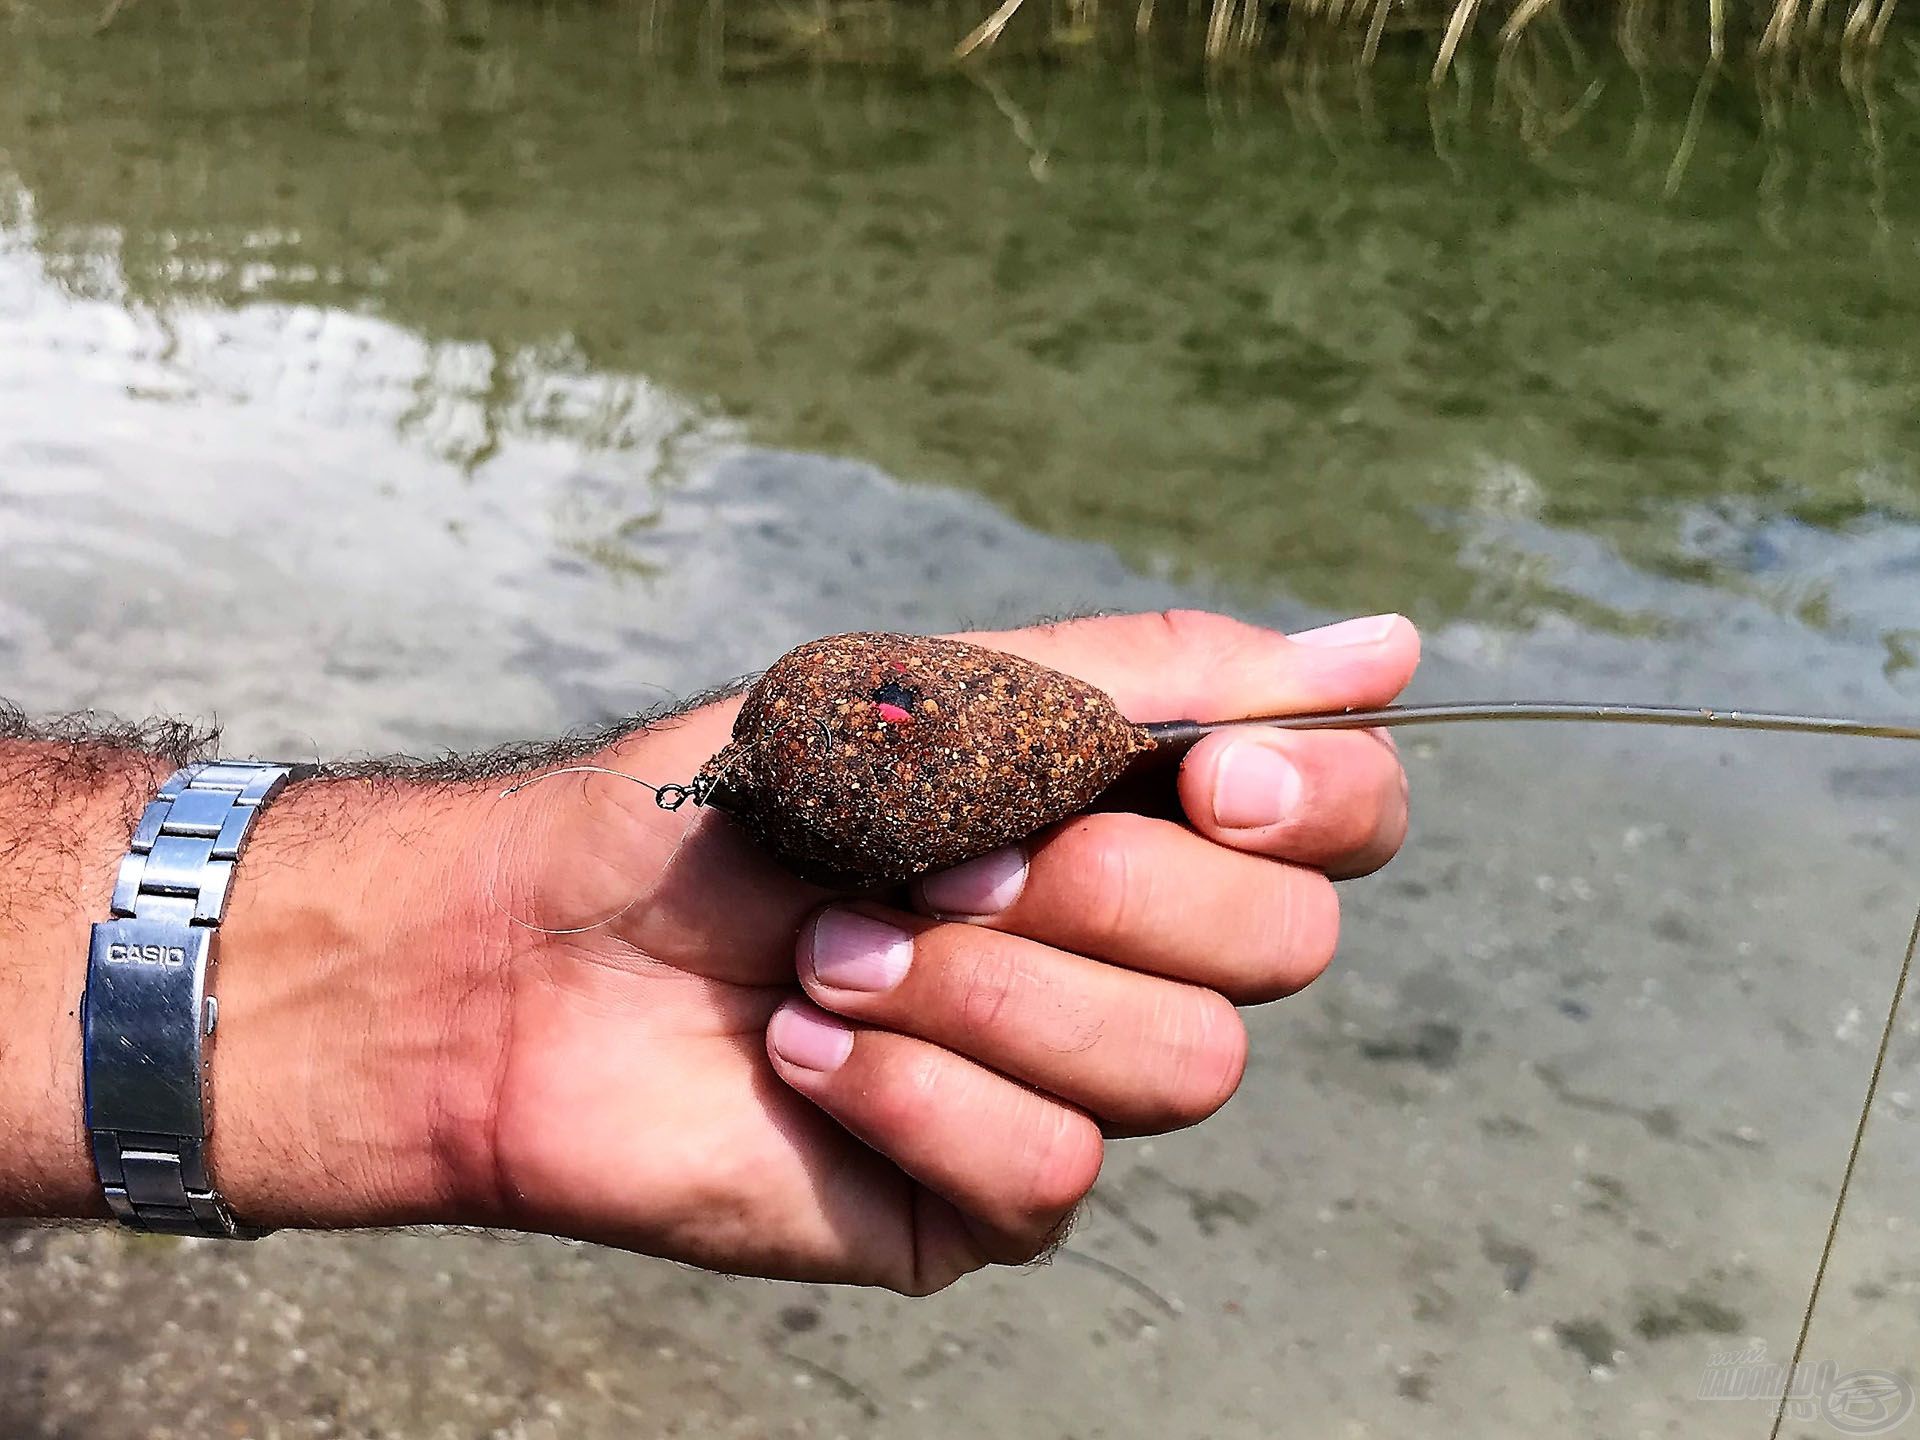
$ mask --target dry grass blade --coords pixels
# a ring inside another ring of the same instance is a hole
[[[1239,48],[1243,54],[1251,54],[1258,46],[1265,32],[1265,7],[1256,0],[1250,0],[1242,8],[1242,22],[1238,39]]]
[[[1554,0],[1521,0],[1508,19],[1500,32],[1499,43],[1504,48],[1512,46],[1526,26],[1551,4]]]
[[[1681,139],[1669,168],[1663,188],[1663,197],[1670,199],[1677,193],[1697,143],[1707,104],[1720,69],[1718,61],[1710,62],[1697,85],[1689,109]]]
[[[97,35],[105,33],[116,21],[130,0],[109,0],[108,4],[95,23],[93,33]]]
[[[1450,69],[1456,52],[1479,7],[1479,0],[1459,0],[1449,19],[1440,49],[1430,76],[1430,85],[1436,87],[1442,83]]]
[[[1378,58],[1390,22],[1413,33],[1438,35],[1429,76],[1429,86],[1439,86],[1465,64],[1463,48],[1480,23],[1482,0],[1280,0],[1205,0],[1182,11],[1195,18],[1205,59],[1211,65],[1261,52],[1278,53],[1336,38],[1352,45],[1359,63],[1371,66]],[[1843,64],[1886,43],[1899,0],[1764,0],[1753,9],[1758,29],[1752,52],[1769,59],[1826,54],[1834,39]],[[1731,54],[1729,28],[1741,19],[1721,0],[1620,0],[1608,7],[1614,36],[1637,70],[1660,48],[1691,46],[1704,18],[1710,65],[1726,64]],[[1574,29],[1595,16],[1590,7],[1557,5],[1551,0],[1507,0],[1500,8],[1498,48],[1511,49],[1544,21],[1567,41],[1577,69],[1584,69]],[[954,57],[961,60],[996,43],[1024,0],[997,0],[997,8],[954,47]],[[1144,38],[1158,21],[1159,0],[1134,0],[1130,28]],[[1078,35],[1096,25],[1103,8],[1097,0],[1067,0]],[[134,0],[108,0],[116,6]]]
[[[1225,52],[1229,38],[1232,33],[1239,0],[1213,0],[1205,44],[1205,55],[1210,62],[1219,60]]]
[[[1363,47],[1362,58],[1363,63],[1370,66],[1374,62],[1384,30],[1390,0],[1375,0],[1372,14]]]
[[[1003,0],[1002,4],[992,14],[955,46],[954,59],[965,59],[975,51],[992,44],[1000,35],[1022,4],[1024,0]]]
[[[1645,21],[1646,0],[1626,0],[1617,15],[1614,30],[1616,43],[1629,67],[1637,73],[1645,68],[1647,48],[1643,36]]]
[[[1016,139],[1028,153],[1028,171],[1036,181],[1045,182],[1048,178],[1051,160],[1048,147],[1037,132],[1025,111],[1018,105],[1000,82],[987,72],[970,72],[969,78],[988,93],[996,108],[1007,120]]]
[[[1793,39],[1798,18],[1799,0],[1777,0],[1758,47],[1760,54],[1772,53],[1788,47]]]

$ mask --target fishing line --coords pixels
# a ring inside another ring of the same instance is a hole
[[[519,781],[503,790],[498,798],[504,800],[536,784],[565,774],[586,773],[606,775],[632,782],[652,792],[660,809],[675,811],[689,798],[694,796],[693,786],[678,784],[655,785],[625,772],[602,766],[587,764],[576,764],[541,773]]]
[[[558,777],[573,774],[603,775],[635,784],[651,792],[660,810],[675,812],[689,801],[704,807],[722,787],[729,773],[756,747],[775,737],[790,721],[784,719],[741,748],[724,764],[685,783],[655,784],[621,770],[589,763],[572,764],[525,777],[502,790],[494,803],[498,804],[533,786]],[[583,934],[615,923],[632,910],[652,889],[646,886],[609,915],[583,925],[564,927],[548,926],[513,914],[498,898],[496,878],[503,867],[495,863],[488,872],[488,902],[514,925],[545,935],[564,936]],[[697,820],[683,827],[661,869],[662,876],[668,873],[698,826]],[[829,746],[833,737],[823,723],[815,721]]]
[[[507,787],[496,799],[496,805],[537,784],[568,774],[596,774],[628,781],[652,792],[659,808],[669,812],[677,810],[689,799],[702,800],[705,794],[695,785],[672,784],[656,785],[620,770],[593,764],[574,764],[529,776]],[[488,868],[488,902],[512,924],[544,935],[567,936],[587,933],[615,923],[632,910],[649,891],[644,888],[612,913],[587,924],[569,927],[546,926],[514,914],[498,897],[497,877],[504,867],[497,863]],[[663,876],[669,871],[695,828],[692,824],[683,827],[662,869]]]
[[[1712,708],[1610,703],[1501,701],[1418,704],[1214,722],[1178,720],[1149,724],[1141,727],[1160,744],[1183,750],[1211,733],[1245,725],[1295,730],[1379,728],[1403,725],[1490,722],[1557,722],[1626,724],[1920,740],[1920,726],[1897,722]]]
[[[1911,975],[1916,948],[1920,946],[1920,913],[1916,913],[1884,1024],[1811,1287],[1801,1319],[1792,1355],[1783,1380],[1779,1402],[1768,1435],[1768,1440],[1778,1440],[1793,1387],[1802,1360],[1831,1256],[1834,1250],[1850,1188],[1893,1037],[1898,1012]]]
[[[1204,722],[1184,719],[1150,723],[1138,728],[1154,745],[1138,758],[1142,769],[1159,768],[1178,760],[1199,741],[1216,732],[1250,726],[1305,731],[1489,722],[1548,722],[1616,724],[1920,740],[1920,726],[1889,721],[1714,708],[1590,702],[1481,701],[1403,705]],[[592,764],[569,765],[523,778],[500,792],[502,802],[534,785],[568,774],[599,774],[634,783],[652,792],[659,808],[673,813],[690,801],[703,806],[711,803],[732,769],[750,752],[799,717],[788,717],[736,752],[719,768],[690,781],[656,784],[619,770]],[[490,893],[489,900],[517,926],[556,936],[586,933],[619,920],[647,892],[643,890],[615,912],[591,923],[567,927],[546,926],[512,914]],[[684,829],[666,863],[672,864],[694,827]],[[813,720],[830,750],[834,739],[822,720]]]

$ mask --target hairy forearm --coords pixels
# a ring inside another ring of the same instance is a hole
[[[0,980],[11,1012],[0,1032],[0,1213],[59,1218],[104,1213],[87,1148],[81,1088],[79,1004],[84,982],[89,921],[105,916],[118,854],[124,851],[134,817],[178,756],[135,744],[131,733],[82,739],[49,731],[31,739],[18,715],[0,715],[13,738],[0,739]]]
[[[1247,732],[1212,735],[1189,754],[1176,782],[1185,827],[1140,814],[1089,813],[898,892],[852,892],[809,885],[712,808],[673,805],[601,773],[557,777],[502,804],[503,776],[593,751],[588,768],[655,783],[684,781],[729,742],[740,707],[716,702],[656,730],[494,755],[407,773],[372,764],[289,786],[260,814],[229,889],[213,983],[220,1002],[211,1060],[211,1169],[239,1221],[256,1225],[487,1224],[578,1237],[738,1272],[875,1283],[921,1294],[987,1262],[1025,1262],[1048,1244],[1099,1172],[1103,1136],[1191,1125],[1225,1101],[1245,1064],[1246,1034],[1231,1005],[1292,993],[1327,964],[1339,926],[1332,877],[1377,869],[1406,833],[1406,783],[1390,752],[1365,735]],[[101,916],[130,823],[169,763],[134,737],[93,746],[73,735],[1,741],[0,892],[12,898],[6,965],[16,1007],[0,1037],[0,1214],[98,1215],[82,1127],[78,1024],[88,923]],[[1374,616],[1292,639],[1214,616],[1175,612],[975,638],[1105,689],[1139,718],[1369,708],[1388,702],[1412,672],[1418,640],[1403,620]]]
[[[486,1124],[487,1072],[503,1016],[504,936],[477,876],[488,787],[448,772],[427,779],[366,765],[357,773],[293,784],[262,815],[237,873],[221,932],[213,986],[222,1004],[209,1073],[212,1170],[238,1215],[254,1225],[372,1224],[468,1218],[485,1179],[471,1174]],[[0,1215],[74,1219],[104,1215],[85,1131],[79,1016],[90,923],[106,917],[115,870],[139,812],[173,768],[205,748],[206,737],[179,726],[105,729],[75,719],[35,730],[10,713],[0,743],[0,976],[12,1011],[0,1033]]]

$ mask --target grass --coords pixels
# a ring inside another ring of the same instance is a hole
[[[1388,37],[1407,37],[1432,49],[1429,83],[1439,85],[1449,76],[1463,41],[1481,32],[1507,52],[1544,26],[1570,39],[1572,25],[1610,24],[1623,51],[1644,56],[1659,50],[1697,51],[1703,43],[1707,60],[1719,64],[1743,47],[1757,60],[1778,63],[1814,56],[1832,56],[1845,68],[1862,63],[1885,43],[1899,0],[1775,0],[1771,8],[1713,0],[1467,0],[1188,0],[1183,13],[1167,0],[1133,0],[1130,28],[1142,39],[1168,27],[1193,40],[1209,64],[1245,62],[1290,46],[1345,42],[1370,64]],[[968,59],[996,45],[1022,11],[1032,7],[1050,12],[1040,21],[1056,38],[1070,41],[1097,32],[1107,0],[1006,0],[955,44],[955,58]]]
[[[1868,63],[1890,36],[1899,0],[1773,0],[1770,8],[1761,0],[1003,0],[991,10],[949,9],[937,0],[933,9],[950,13],[960,30],[949,51],[955,60],[979,60],[1000,49],[1058,53],[1101,48],[1117,36],[1196,56],[1212,67],[1246,65],[1304,50],[1345,52],[1370,65],[1384,46],[1418,47],[1428,55],[1428,83],[1437,86],[1449,79],[1464,44],[1480,39],[1507,53],[1545,31],[1554,44],[1577,45],[1576,36],[1608,29],[1627,56],[1720,64],[1742,58],[1779,66],[1825,62],[1846,70]],[[750,23],[764,37],[779,32],[797,48],[857,60],[897,38],[900,24],[913,25],[929,9],[924,0],[781,0]],[[643,0],[652,25],[666,0]],[[709,10],[729,21],[720,3]]]
[[[1505,61],[1539,40],[1576,55],[1597,32],[1608,32],[1631,64],[1682,61],[1712,67],[1743,59],[1781,71],[1823,64],[1846,76],[1870,64],[1892,33],[1900,0],[1698,0],[1004,0],[982,15],[979,0],[628,0],[643,48],[668,48],[690,33],[701,43],[740,41],[774,63],[790,57],[868,65],[916,54],[962,62],[982,60],[1001,50],[1053,57],[1114,49],[1115,40],[1199,60],[1211,69],[1253,66],[1306,53],[1375,62],[1384,46],[1422,53],[1429,85],[1438,88],[1453,75],[1464,46],[1483,42]],[[568,0],[422,0],[420,11],[458,39],[482,37],[495,9],[566,11]],[[103,35],[161,0],[105,0],[89,23]],[[0,0],[0,19],[41,13],[42,0]]]

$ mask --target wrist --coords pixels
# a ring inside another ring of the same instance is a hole
[[[515,989],[535,988],[560,951],[611,944],[604,935],[563,941],[510,919],[593,905],[600,889],[624,902],[672,849],[677,826],[635,787],[612,787],[603,806],[556,785],[502,810],[499,778],[466,782],[386,777],[297,781],[262,809],[234,874],[209,987],[220,1007],[207,1052],[208,1163],[213,1180],[241,1224],[266,1228],[525,1223],[532,1211],[498,1155],[498,1103],[510,1063]],[[80,1022],[91,924],[107,919],[114,878],[138,816],[176,764],[141,752],[25,742],[0,749],[0,966],[15,1016],[0,1041],[0,1216],[106,1218],[86,1127]],[[632,735],[597,759],[638,773],[690,773],[712,737],[669,732]]]
[[[210,1061],[210,1169],[229,1206],[244,1223],[270,1228],[474,1223],[485,1218],[488,1113],[507,1017],[508,923],[493,899],[483,838],[491,787],[383,779],[316,779],[291,786],[263,813],[235,875],[213,983],[221,1008]]]

